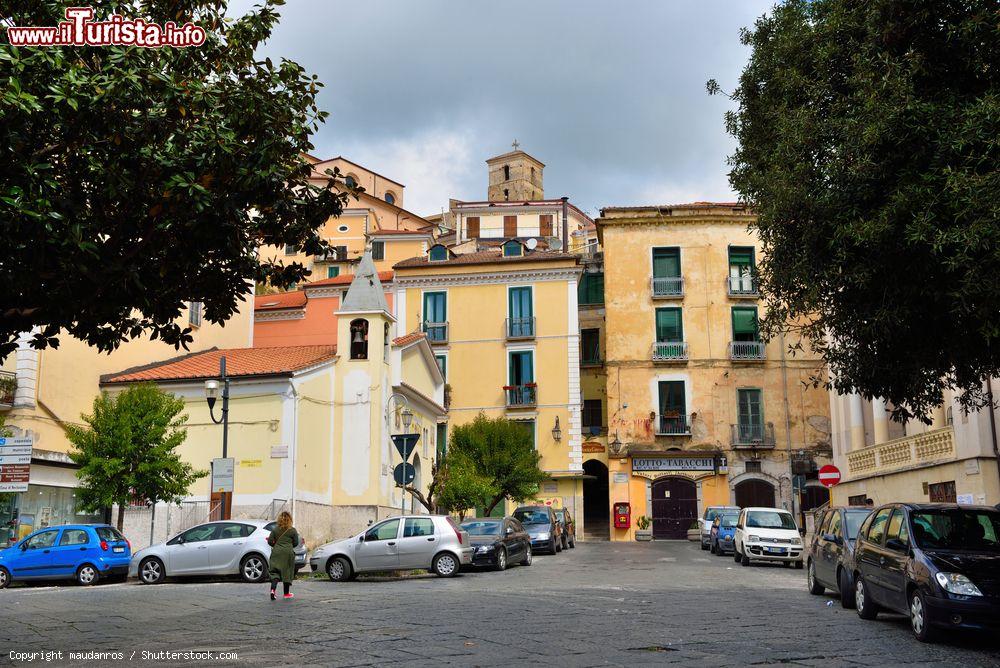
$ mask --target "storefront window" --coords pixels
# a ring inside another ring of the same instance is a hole
[[[0,500],[0,519],[6,520],[7,540],[19,540],[36,530],[50,526],[77,523],[99,523],[103,521],[102,513],[87,513],[77,507],[76,489],[41,485],[29,485],[28,492],[12,495],[4,495]]]

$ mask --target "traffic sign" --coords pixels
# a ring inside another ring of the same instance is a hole
[[[30,480],[30,466],[33,442],[32,438],[25,438],[0,438],[0,492],[27,492]]]
[[[419,438],[419,434],[414,433],[410,434],[397,434],[391,436],[392,440],[400,454],[404,462],[408,461],[414,449]]]
[[[211,464],[211,491],[214,493],[229,493],[233,492],[234,486],[234,476],[235,462],[234,458],[214,458]]]
[[[837,467],[831,464],[827,464],[819,469],[818,476],[820,483],[828,488],[831,488],[839,483],[841,479],[841,472]]]
[[[396,484],[400,486],[409,484],[413,482],[415,478],[415,466],[407,462],[399,464],[394,468],[394,477]]]

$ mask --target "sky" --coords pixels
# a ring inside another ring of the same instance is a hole
[[[773,1],[741,0],[291,0],[279,10],[283,18],[260,55],[293,59],[325,83],[317,101],[330,115],[313,139],[317,158],[342,156],[406,185],[404,208],[426,216],[448,207],[448,199],[485,200],[487,183],[486,159],[511,150],[512,141],[546,165],[544,179],[546,198],[565,196],[594,217],[603,206],[682,203],[699,200],[724,201],[736,199],[728,183],[726,159],[735,146],[724,127],[723,114],[733,103],[724,96],[706,94],[705,82],[714,77],[725,90],[733,90],[749,54],[738,33],[771,8]],[[229,13],[245,11],[253,2],[234,0]]]

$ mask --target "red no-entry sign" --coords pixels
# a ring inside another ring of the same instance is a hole
[[[841,481],[841,472],[836,466],[827,464],[821,467],[818,473],[818,478],[821,484],[830,489]]]

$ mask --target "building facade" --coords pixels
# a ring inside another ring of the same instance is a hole
[[[604,333],[597,346],[605,350],[607,450],[585,457],[584,467],[590,474],[608,476],[608,503],[630,505],[632,521],[628,528],[611,528],[612,539],[631,540],[636,516],[651,516],[654,538],[682,538],[707,505],[778,506],[797,511],[826,502],[827,495],[816,479],[816,468],[830,461],[830,420],[826,390],[812,388],[811,379],[824,377],[821,359],[807,350],[792,356],[787,352],[793,340],[762,341],[758,328],[759,309],[755,266],[760,254],[759,242],[748,228],[754,216],[737,204],[698,203],[666,207],[608,207],[596,223],[603,252]]]

